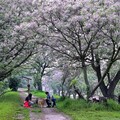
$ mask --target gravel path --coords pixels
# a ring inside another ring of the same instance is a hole
[[[56,108],[36,108],[32,107],[34,108],[30,108],[30,120],[71,120],[68,116],[63,114],[63,113],[58,112]],[[19,93],[21,97],[22,100],[24,101],[24,100],[27,95],[27,93],[23,90],[25,89],[19,89]],[[36,99],[36,97],[34,96],[31,98]],[[36,112],[34,111],[39,111],[40,110],[43,112]]]
[[[54,108],[42,108],[42,111],[43,115],[42,120],[69,120],[71,119],[67,116],[59,112]]]

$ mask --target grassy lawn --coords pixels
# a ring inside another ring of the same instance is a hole
[[[120,105],[119,105],[115,102],[111,100],[109,100],[107,106],[103,104],[95,103],[87,103],[86,101],[78,100],[67,99],[63,100],[62,99],[60,100],[61,99],[57,100],[57,109],[58,107],[59,111],[61,111],[69,115],[72,119],[73,120],[120,120]],[[43,98],[47,97],[46,96],[44,92],[37,91],[33,91],[32,94],[39,97]],[[58,98],[60,97],[56,96],[54,97]]]
[[[6,93],[2,96],[0,98],[0,120],[19,120],[17,119],[22,118],[24,120],[29,120],[29,111],[28,109],[24,109],[20,104],[22,104],[18,93],[16,92],[8,92]]]
[[[64,112],[73,118],[73,120],[120,120],[120,117],[119,112],[115,112],[111,111],[113,112],[107,111],[92,111],[82,110],[84,111],[81,110],[79,111],[65,110],[66,111],[62,111]]]
[[[31,91],[31,93],[35,96],[42,98],[46,98],[46,96],[45,92],[39,91]]]
[[[116,104],[118,103],[113,103],[112,101],[108,101],[108,105],[106,106],[102,104],[96,103],[92,104],[94,103],[88,103],[84,101],[77,100],[73,100],[67,99],[63,101],[59,101],[58,105],[58,109],[61,111],[62,111],[72,117],[73,120],[120,120],[120,105]]]
[[[45,92],[41,91],[31,91],[31,93],[35,96],[42,98],[46,98],[46,96]],[[57,95],[54,95],[54,96],[56,99],[61,98]]]

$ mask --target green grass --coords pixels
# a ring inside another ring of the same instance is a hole
[[[103,105],[105,104],[93,103],[87,103],[86,101],[80,100],[76,100],[66,99],[63,101],[59,101],[58,106],[57,106],[59,110],[67,114],[72,117],[72,120],[120,120],[120,105],[119,105],[111,100],[109,100],[107,106]]]
[[[39,109],[35,109],[33,110],[32,111],[32,112],[39,113],[42,111]]]
[[[46,98],[46,95],[44,91],[31,91],[31,93],[35,96],[42,98]],[[53,96],[57,99],[61,98],[57,95],[55,95]]]
[[[0,120],[16,120],[18,119],[17,116],[25,118],[22,120],[29,120],[29,110],[22,107],[20,104],[22,104],[18,93],[16,92],[8,92],[6,93],[2,96],[0,98]]]
[[[46,98],[46,96],[45,92],[39,91],[31,91],[31,93],[35,96],[42,98]]]
[[[64,100],[59,97],[60,96],[56,96],[54,97],[59,98],[59,100],[57,102],[57,109],[58,107],[59,111],[61,111],[69,115],[72,119],[73,120],[120,120],[120,105],[117,105],[119,104],[111,100],[108,100],[107,105],[103,104],[95,103],[87,103],[86,101],[82,100],[78,100],[66,99]],[[47,97],[46,96],[44,92],[36,91],[32,91],[32,94],[39,97],[43,98]]]

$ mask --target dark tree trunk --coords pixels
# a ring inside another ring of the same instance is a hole
[[[64,90],[64,86],[62,84],[62,90],[61,88],[62,92],[62,97],[65,97]]]
[[[58,94],[60,97],[60,89],[58,89]]]
[[[98,78],[98,83],[99,83],[102,77],[101,72],[100,59],[97,53],[95,56],[95,57],[94,59],[93,53],[92,54],[92,58],[93,56],[92,61],[92,68],[95,70],[97,78]],[[101,93],[102,91],[103,96],[107,96],[107,87],[104,82],[105,81],[101,81],[100,87]],[[90,52],[93,52],[94,51],[92,51]],[[96,61],[96,66],[95,64]]]
[[[120,105],[120,94],[118,97],[118,102]]]
[[[42,91],[42,81],[40,79],[38,83],[37,81],[37,86],[39,91]]]
[[[110,98],[114,99],[114,91],[116,86],[120,79],[120,70],[119,70],[113,79],[110,83],[107,93],[107,97]]]
[[[74,86],[74,90],[77,95],[78,93],[78,99],[84,99],[84,98],[81,93],[79,89]]]
[[[107,87],[104,82],[103,80],[100,85],[100,88],[102,93],[104,97],[107,97]],[[96,73],[98,80],[99,83],[101,79],[101,74],[100,65],[96,67]]]
[[[107,76],[113,63],[113,62],[111,62],[108,64],[107,69],[104,71],[103,75],[101,76],[101,79],[98,81],[98,83],[95,88],[92,90],[90,97],[93,96],[96,90],[98,89],[98,87],[100,87],[100,86],[103,87],[103,91],[102,92],[106,93],[107,90],[107,87],[106,86],[102,86],[103,85],[102,83],[104,83],[104,79],[105,79],[105,77]],[[105,94],[105,96],[104,97],[107,97],[108,95],[107,95],[109,93]],[[104,91],[105,88],[105,91]],[[96,71],[96,70],[95,70]],[[102,84],[102,85],[101,84]],[[104,95],[104,94],[103,94]]]
[[[87,68],[84,61],[82,61],[82,66],[84,78],[86,86],[87,96],[87,100],[88,100],[91,92],[90,91],[90,87],[87,75]]]

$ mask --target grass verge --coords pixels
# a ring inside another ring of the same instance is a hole
[[[77,100],[69,99],[68,98],[64,100],[63,99],[59,99],[57,102],[57,109],[58,107],[59,111],[61,111],[69,115],[72,119],[73,120],[120,120],[120,105],[114,101],[110,100],[108,100],[107,105],[103,104],[95,103],[89,103],[85,101],[81,100]],[[32,94],[41,98],[45,98],[46,97],[45,92],[37,91],[32,91]],[[56,98],[60,98],[59,96],[55,96]]]
[[[67,99],[63,100],[60,100],[57,107],[58,107],[59,110],[67,114],[72,117],[72,120],[120,120],[120,105],[119,105],[115,102],[114,102],[111,100],[108,101],[107,105],[102,104],[98,103],[87,103],[86,101],[80,100],[76,100]]]
[[[35,96],[42,98],[46,98],[46,95],[44,91],[31,91],[31,93]],[[55,95],[53,96],[57,99],[61,98],[57,95]]]
[[[20,104],[24,104],[20,102],[22,101],[21,100],[19,94],[16,92],[9,92],[7,93],[6,93],[2,96],[0,98],[0,120],[21,120],[19,119],[25,120],[29,120],[29,111],[28,109],[24,109]]]

